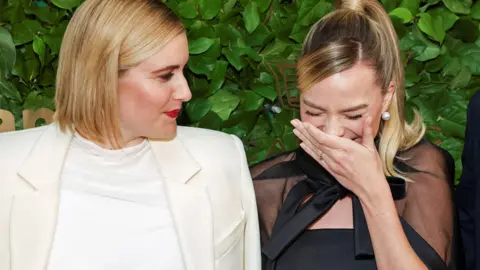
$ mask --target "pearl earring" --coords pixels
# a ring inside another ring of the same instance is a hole
[[[385,121],[388,121],[389,120],[391,116],[389,112],[384,112],[381,114],[381,118]]]

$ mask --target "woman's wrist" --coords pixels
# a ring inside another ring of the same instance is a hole
[[[377,183],[374,185],[370,186],[366,189],[360,194],[356,194],[365,209],[373,214],[380,214],[386,212],[391,212],[392,208],[394,205],[393,199],[390,188],[384,176],[382,174],[381,178],[376,181],[374,179],[370,179],[372,183]]]

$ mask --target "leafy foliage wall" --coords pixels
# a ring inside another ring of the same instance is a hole
[[[250,163],[255,163],[274,153],[295,148],[297,143],[288,121],[297,115],[298,92],[295,88],[294,63],[299,53],[302,41],[311,25],[334,7],[330,0],[166,0],[167,5],[182,18],[188,31],[191,58],[186,74],[195,98],[185,106],[185,112],[179,120],[182,124],[219,130],[238,135],[244,142]],[[471,0],[382,0],[383,4],[394,22],[399,38],[406,71],[407,101],[407,112],[410,116],[412,108],[418,108],[428,127],[427,138],[448,150],[457,160],[457,178],[461,170],[460,158],[463,142],[467,101],[480,85],[480,2],[473,4]],[[83,0],[0,0],[0,109],[8,110],[15,115],[17,130],[22,126],[21,114],[24,109],[54,108],[55,76],[61,39],[72,13]]]

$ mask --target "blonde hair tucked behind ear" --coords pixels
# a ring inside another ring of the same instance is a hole
[[[56,88],[56,107],[55,120],[63,132],[76,130],[82,135],[93,141],[104,144],[109,143],[118,149],[123,143],[120,127],[119,109],[117,100],[118,80],[121,73],[137,65],[160,51],[162,47],[175,37],[184,32],[184,28],[178,17],[158,0],[86,0],[76,11],[67,28],[62,43],[57,73]]]
[[[382,122],[379,132],[380,139],[379,148],[379,153],[383,163],[384,172],[388,176],[396,176],[404,178],[403,174],[394,167],[393,163],[398,151],[405,150],[418,143],[424,135],[425,127],[419,115],[416,111],[414,121],[410,124],[405,121],[404,114],[404,100],[405,96],[404,81],[404,67],[400,57],[397,35],[388,15],[377,0],[346,0],[337,2],[337,9],[324,17],[312,27],[304,42],[301,55],[297,65],[297,85],[301,92],[305,92],[318,82],[334,74],[348,69],[360,62],[369,66],[376,72],[378,85],[386,91],[392,81],[395,87],[395,92],[388,110],[391,116],[389,121]]]

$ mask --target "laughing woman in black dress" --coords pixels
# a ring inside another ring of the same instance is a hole
[[[446,269],[451,260],[453,229],[453,213],[451,187],[453,168],[451,156],[440,148],[423,139],[425,128],[418,115],[411,124],[405,121],[403,109],[404,95],[404,73],[398,47],[398,40],[391,22],[380,4],[374,0],[346,0],[339,4],[339,8],[326,16],[312,27],[303,45],[303,50],[297,65],[298,87],[301,92],[301,120],[293,120],[294,131],[303,143],[298,150],[277,156],[252,167],[260,219],[263,262],[264,269],[288,270],[333,269],[337,270],[372,269],[434,269]]]

